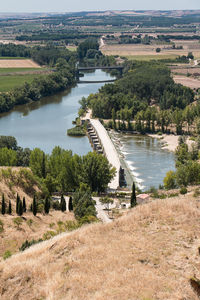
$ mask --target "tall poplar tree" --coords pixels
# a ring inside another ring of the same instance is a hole
[[[12,207],[10,199],[9,201],[8,214],[10,214],[11,216],[12,212]]]
[[[44,208],[45,214],[49,214],[50,204],[49,198],[47,197],[46,196],[45,201]]]
[[[70,195],[68,207],[69,211],[73,211],[73,206],[72,197]]]
[[[23,199],[23,212],[26,212],[26,201],[24,196]]]
[[[132,187],[131,200],[131,207],[133,207],[137,205],[136,195],[136,191],[135,184],[133,181]]]
[[[34,195],[32,207],[34,217],[35,215],[36,217],[37,211],[37,204],[35,195]]]
[[[4,194],[2,194],[2,201],[1,212],[3,216],[5,213],[5,209],[6,209],[5,205],[5,201]]]
[[[61,198],[61,210],[62,212],[66,211],[66,201],[62,193]]]
[[[19,216],[23,215],[23,205],[21,200],[19,200],[18,205],[18,210],[17,208],[18,214]]]
[[[20,199],[20,197],[18,193],[17,192],[16,205],[16,214],[18,214],[18,207]]]

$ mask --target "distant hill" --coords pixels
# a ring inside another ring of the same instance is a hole
[[[194,198],[187,195],[166,200],[158,200],[132,209],[127,216],[118,219],[112,223],[106,225],[100,224],[89,225],[71,233],[66,233],[32,247],[23,253],[15,255],[0,264],[0,290],[1,300],[13,299],[27,300],[40,299],[95,300],[99,299],[120,300],[124,299],[139,300],[167,299],[174,300],[187,299],[198,300],[198,282],[191,287],[192,277],[200,279],[200,257],[199,253],[200,241],[200,203]]]

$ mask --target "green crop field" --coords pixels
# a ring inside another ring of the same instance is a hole
[[[0,74],[8,73],[25,72],[37,71],[41,71],[48,70],[48,68],[0,68]]]
[[[16,87],[18,87],[22,85],[26,82],[28,83],[32,82],[33,79],[38,77],[40,75],[36,74],[27,74],[29,75],[18,76],[20,75],[12,76],[0,76],[0,92],[7,92],[11,90]]]
[[[20,57],[10,57],[0,56],[0,60],[1,59],[5,60],[3,59],[10,60],[17,60],[15,59],[19,60],[18,59],[24,60],[27,59],[31,59],[27,57],[28,58]]]

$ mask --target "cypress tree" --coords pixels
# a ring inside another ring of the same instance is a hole
[[[31,202],[30,209],[31,213],[33,210],[33,206]]]
[[[20,199],[20,198],[17,192],[16,206],[16,214],[18,214],[18,207]]]
[[[3,216],[5,213],[5,209],[6,209],[5,205],[5,201],[4,194],[2,194],[2,201],[1,212]]]
[[[62,212],[66,211],[66,201],[62,193],[61,200],[61,210]]]
[[[11,201],[9,200],[8,214],[12,215],[10,214],[12,214],[12,210]]]
[[[49,198],[47,196],[45,199],[44,210],[45,210],[45,214],[49,214],[50,204]]]
[[[18,214],[20,217],[23,213],[23,205],[21,200],[19,200],[18,205]]]
[[[131,202],[131,207],[133,207],[137,205],[136,196],[135,185],[134,181],[132,185]]]
[[[37,211],[37,204],[35,195],[34,195],[32,207],[34,217],[35,215],[36,217]]]
[[[45,159],[45,154],[43,151],[42,164],[42,177],[45,178],[46,176],[46,172]]]
[[[73,211],[73,206],[72,197],[70,195],[68,207],[69,211]]]
[[[23,199],[23,212],[26,212],[26,201],[24,196]]]

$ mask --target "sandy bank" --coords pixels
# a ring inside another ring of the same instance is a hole
[[[160,135],[154,134],[149,134],[147,135],[153,138],[157,138],[160,139],[163,145],[162,148],[171,151],[175,151],[178,145],[178,142],[180,135],[170,135],[164,134]],[[187,137],[186,143],[187,143],[189,147],[190,147],[193,142],[193,141],[188,138],[190,137]]]

